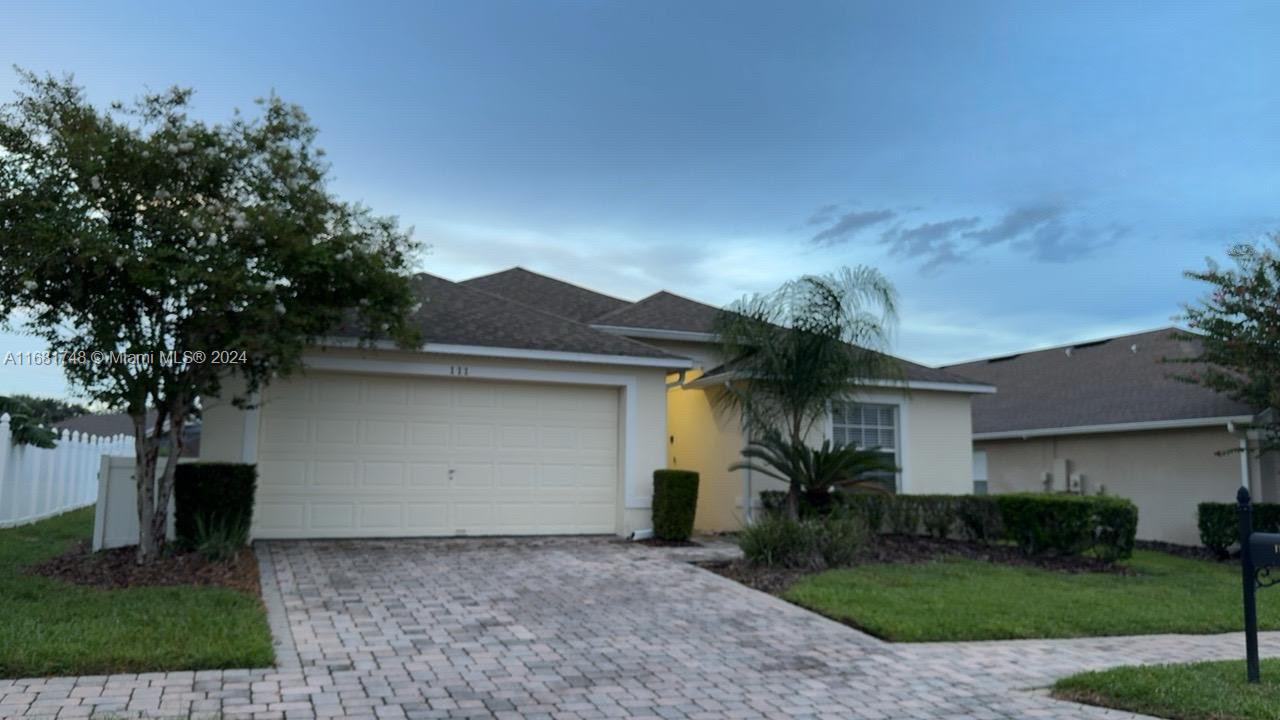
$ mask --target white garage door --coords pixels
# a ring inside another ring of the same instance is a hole
[[[619,482],[618,445],[618,390],[613,388],[433,378],[413,378],[310,373],[303,377],[269,387],[260,412],[258,458],[260,476],[254,533],[264,538],[517,534],[613,533]]]

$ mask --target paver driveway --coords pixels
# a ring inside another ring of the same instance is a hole
[[[751,718],[762,717],[861,718],[1061,718],[1136,717],[1056,701],[1033,689],[1079,669],[1129,663],[1239,656],[1240,636],[1166,637],[917,645],[890,645],[654,551],[606,539],[426,540],[267,543],[260,546],[265,590],[279,647],[280,668],[0,682],[0,716],[177,715],[292,718],[297,717]],[[1280,653],[1280,637],[1265,640],[1269,653]]]

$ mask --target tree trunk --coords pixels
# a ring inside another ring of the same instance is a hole
[[[168,460],[157,484],[156,501],[152,516],[150,530],[154,540],[161,548],[167,539],[168,509],[172,495],[176,470],[184,445],[183,439],[186,411],[185,406],[179,405],[173,409],[170,415],[170,423],[167,446],[168,450]]]
[[[163,534],[157,544],[155,534],[151,531],[155,510],[155,482],[158,447],[156,439],[148,435],[145,425],[145,416],[134,416],[135,438],[135,473],[139,535],[136,558],[137,564],[146,564],[158,557],[163,541]]]

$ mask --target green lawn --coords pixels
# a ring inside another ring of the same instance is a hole
[[[52,579],[23,575],[21,568],[62,552],[90,535],[94,511],[90,508],[71,512],[25,527],[0,530],[0,677],[12,677],[268,666],[273,663],[271,637],[260,599],[226,588],[177,586],[105,590],[77,586]]]
[[[1280,659],[1263,660],[1261,667],[1261,685],[1251,685],[1245,682],[1245,661],[1226,661],[1176,665],[1125,667],[1105,671],[1084,673],[1061,680],[1054,686],[1054,695],[1060,698],[1180,720],[1273,720],[1280,717]]]
[[[1047,638],[1166,633],[1213,633],[1243,630],[1239,566],[1180,558],[1162,553],[1139,551],[1127,563],[1141,574],[1134,576],[1097,573],[1075,574],[959,559],[917,564],[879,564],[824,572],[801,580],[783,594],[786,599],[893,641],[942,641]],[[1280,593],[1273,598],[1259,593],[1259,619],[1262,629],[1280,629]]]

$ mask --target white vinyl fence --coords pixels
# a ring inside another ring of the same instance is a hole
[[[49,449],[14,443],[12,439],[9,414],[0,415],[0,528],[27,524],[69,510],[93,504],[97,500],[100,457],[104,455],[133,455],[133,436],[122,435],[102,437],[64,430],[57,434],[56,447]]]

